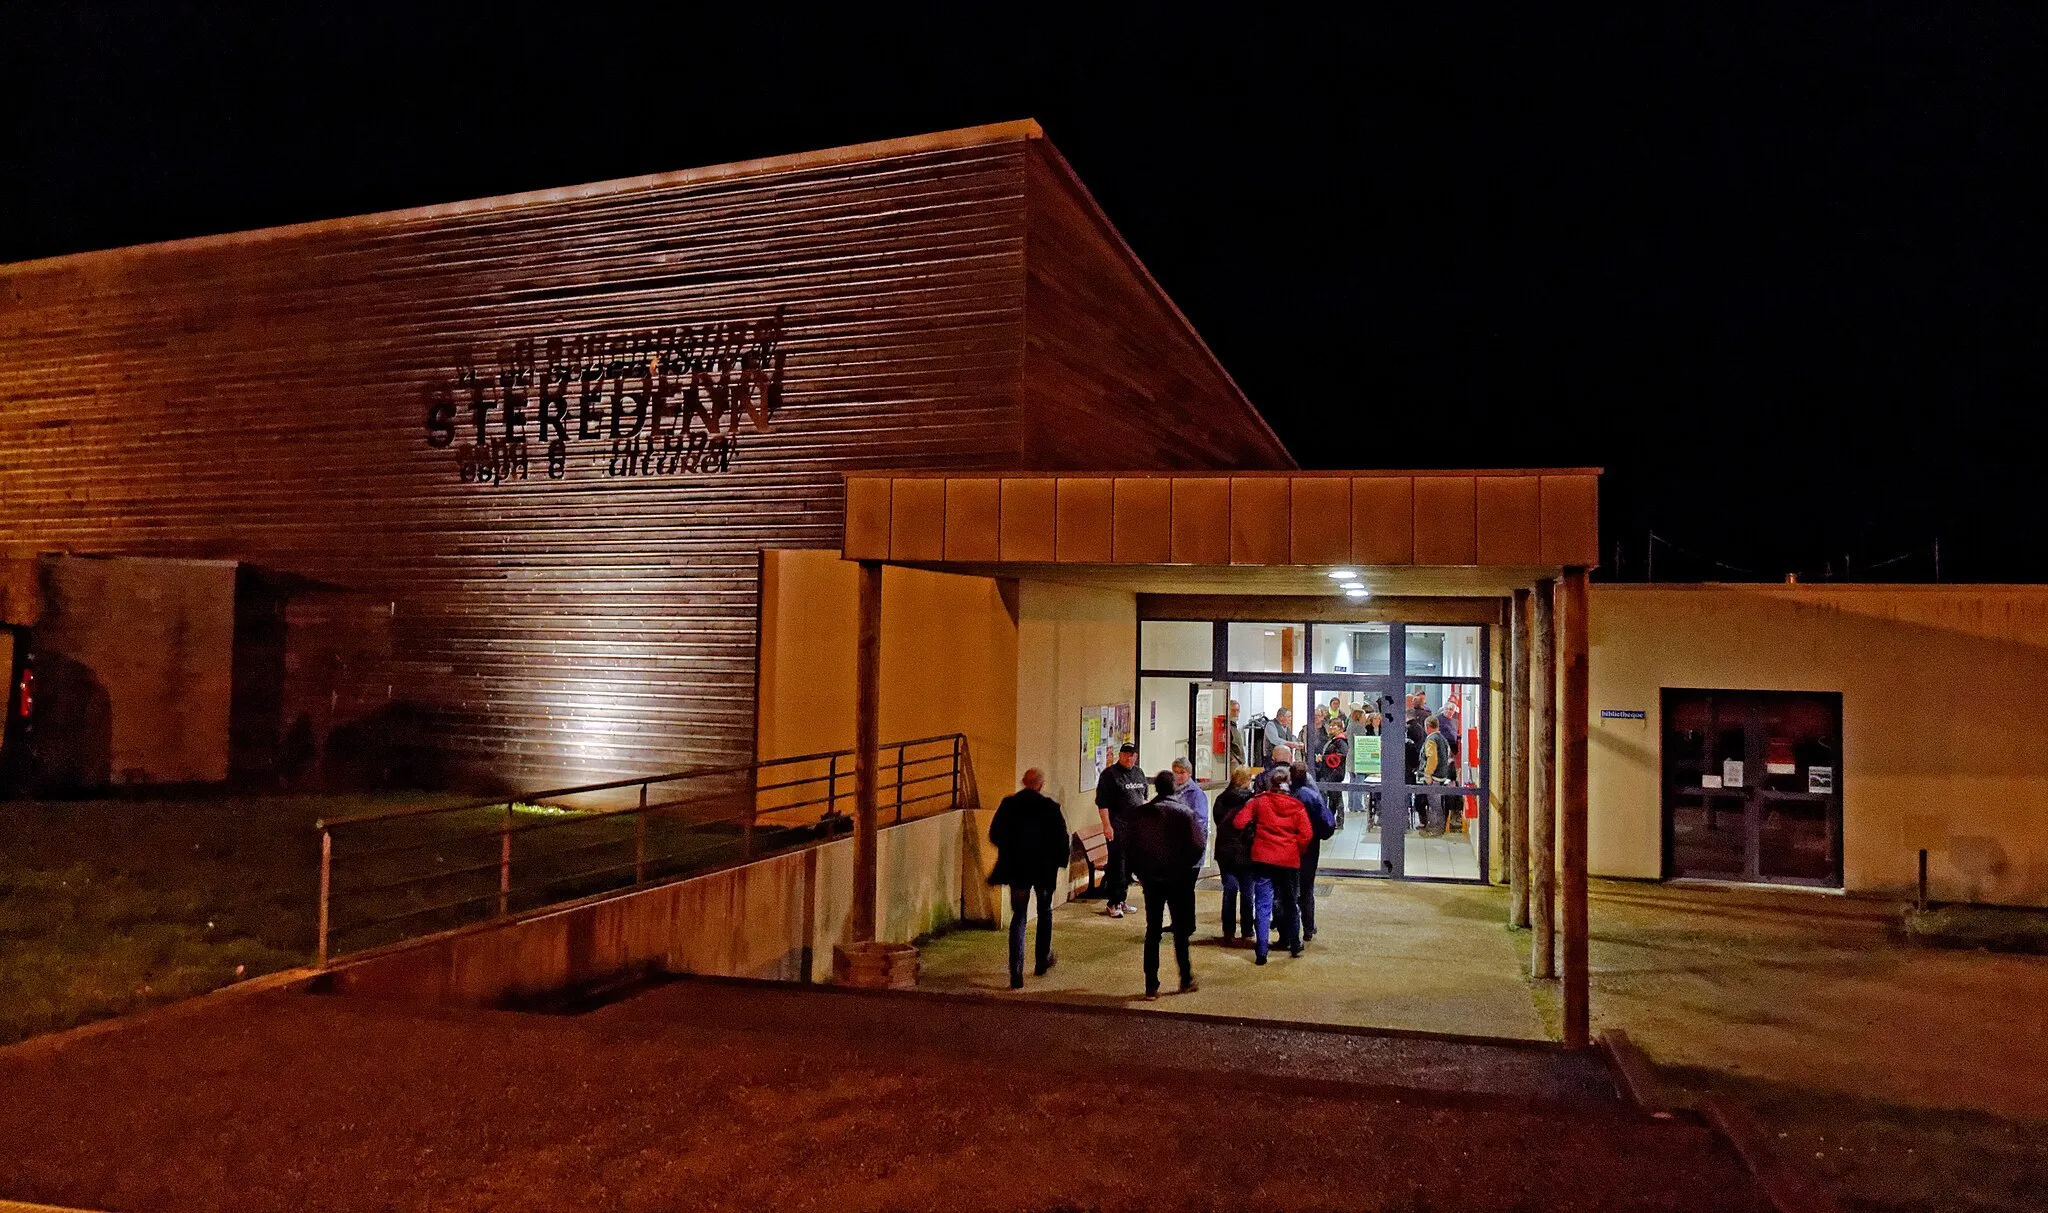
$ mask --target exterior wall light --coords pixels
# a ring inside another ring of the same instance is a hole
[[[1356,599],[1361,599],[1370,597],[1370,590],[1360,589],[1346,589],[1345,594],[1347,598]]]
[[[1340,582],[1354,580],[1358,577],[1358,573],[1352,570],[1341,569],[1329,572],[1327,576]]]

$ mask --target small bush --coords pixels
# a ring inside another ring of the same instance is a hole
[[[1951,905],[1907,910],[1903,928],[1907,938],[1939,946],[2048,955],[2048,910],[1968,905]]]

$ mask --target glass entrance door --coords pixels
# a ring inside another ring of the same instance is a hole
[[[1752,882],[1841,885],[1840,695],[1830,693],[1664,690],[1662,701],[1665,875]]]
[[[1192,740],[1193,779],[1209,788],[1227,784],[1234,750],[1242,750],[1241,741],[1235,745],[1235,728],[1229,713],[1229,684],[1216,682],[1196,682],[1190,684],[1191,715],[1188,735]]]
[[[1384,775],[1390,755],[1397,786],[1400,782],[1403,737],[1399,731],[1383,737],[1383,726],[1393,702],[1390,681],[1381,679],[1347,678],[1341,684],[1319,683],[1311,687],[1312,717],[1304,731],[1304,748],[1311,773],[1338,820],[1338,833],[1321,848],[1322,871],[1372,875],[1397,874],[1409,817],[1405,811],[1386,812],[1388,789]]]

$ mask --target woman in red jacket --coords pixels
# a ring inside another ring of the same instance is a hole
[[[1305,806],[1290,794],[1285,769],[1274,771],[1268,790],[1251,799],[1236,815],[1232,823],[1238,829],[1252,829],[1250,851],[1256,921],[1255,964],[1267,964],[1271,918],[1276,895],[1281,905],[1280,942],[1297,958],[1303,951],[1294,886],[1298,876],[1303,851],[1315,835]]]

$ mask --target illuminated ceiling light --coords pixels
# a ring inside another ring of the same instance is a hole
[[[1370,597],[1370,590],[1360,589],[1345,589],[1346,598],[1359,599]]]
[[[1268,637],[1274,636],[1278,633],[1272,630],[1266,630],[1263,634]]]
[[[1346,590],[1357,590],[1365,588],[1362,582],[1356,581],[1348,581],[1342,584],[1342,588]]]
[[[1355,570],[1341,569],[1329,572],[1327,576],[1334,580],[1347,581],[1356,579],[1359,575]]]

